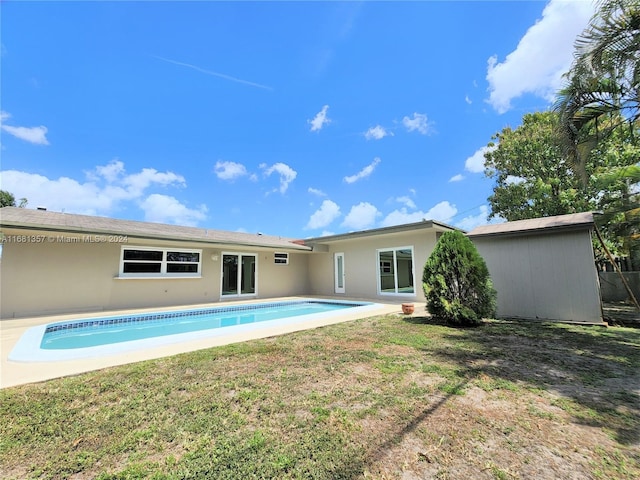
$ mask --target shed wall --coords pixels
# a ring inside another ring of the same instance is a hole
[[[583,231],[548,233],[543,235],[475,237],[471,239],[487,263],[497,294],[497,313],[499,317],[521,318],[593,323],[602,323],[598,278],[594,262],[593,249],[589,232]]]

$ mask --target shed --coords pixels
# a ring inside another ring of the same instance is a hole
[[[602,324],[602,314],[598,276],[595,265],[591,233],[594,227],[593,213],[589,212],[509,222],[478,227],[467,234],[485,260],[497,293],[497,316],[503,318],[517,318],[562,321],[581,323]]]

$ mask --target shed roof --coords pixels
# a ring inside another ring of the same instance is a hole
[[[593,216],[593,212],[583,212],[572,214],[553,216],[531,219],[514,221],[498,224],[486,225],[477,227],[466,235],[472,237],[508,235],[521,235],[560,230],[587,230],[592,228],[594,224]]]
[[[275,248],[310,251],[310,247],[290,239],[276,236],[225,231],[138,221],[115,219],[104,217],[73,214],[13,207],[5,207],[0,209],[0,227],[25,230],[59,232],[79,234],[124,235],[135,238],[160,240],[185,241],[210,244],[251,246],[256,247]]]

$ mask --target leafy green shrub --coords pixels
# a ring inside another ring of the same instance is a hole
[[[492,285],[486,264],[469,238],[459,231],[449,231],[442,235],[424,266],[423,275],[423,286],[429,312],[436,317],[441,318],[454,325],[477,325],[481,323],[481,318],[495,316],[496,293]]]

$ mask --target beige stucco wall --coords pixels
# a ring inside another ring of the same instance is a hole
[[[576,322],[601,323],[600,293],[589,231],[578,231],[563,233],[510,237],[477,237],[471,239],[486,262],[497,292],[497,313],[499,317],[570,321]]]
[[[337,241],[325,244],[329,247],[329,252],[315,253],[311,254],[309,260],[309,274],[311,294],[324,296],[329,295],[336,295],[334,283],[334,253],[344,253],[345,281],[345,297],[385,300],[390,301],[396,300],[401,301],[425,302],[422,286],[422,273],[425,262],[435,246],[436,242],[436,231],[427,229],[410,232],[395,233],[367,238],[361,238]],[[408,247],[414,247],[414,280],[415,294],[379,294],[377,284],[377,249]]]
[[[176,242],[172,243],[131,239],[126,246],[151,246],[202,249],[201,277],[174,279],[165,278],[145,279],[118,279],[121,245],[116,243],[66,243],[62,241],[48,241],[40,243],[4,243],[0,276],[0,318],[9,318],[58,313],[108,310],[112,309],[196,304],[220,301],[221,267],[221,249]],[[307,256],[303,253],[291,252],[289,265],[274,265],[273,251],[238,249],[228,249],[236,252],[257,253],[257,295],[249,298],[267,298],[294,295],[302,295],[308,293]],[[223,297],[230,300],[239,297]]]

